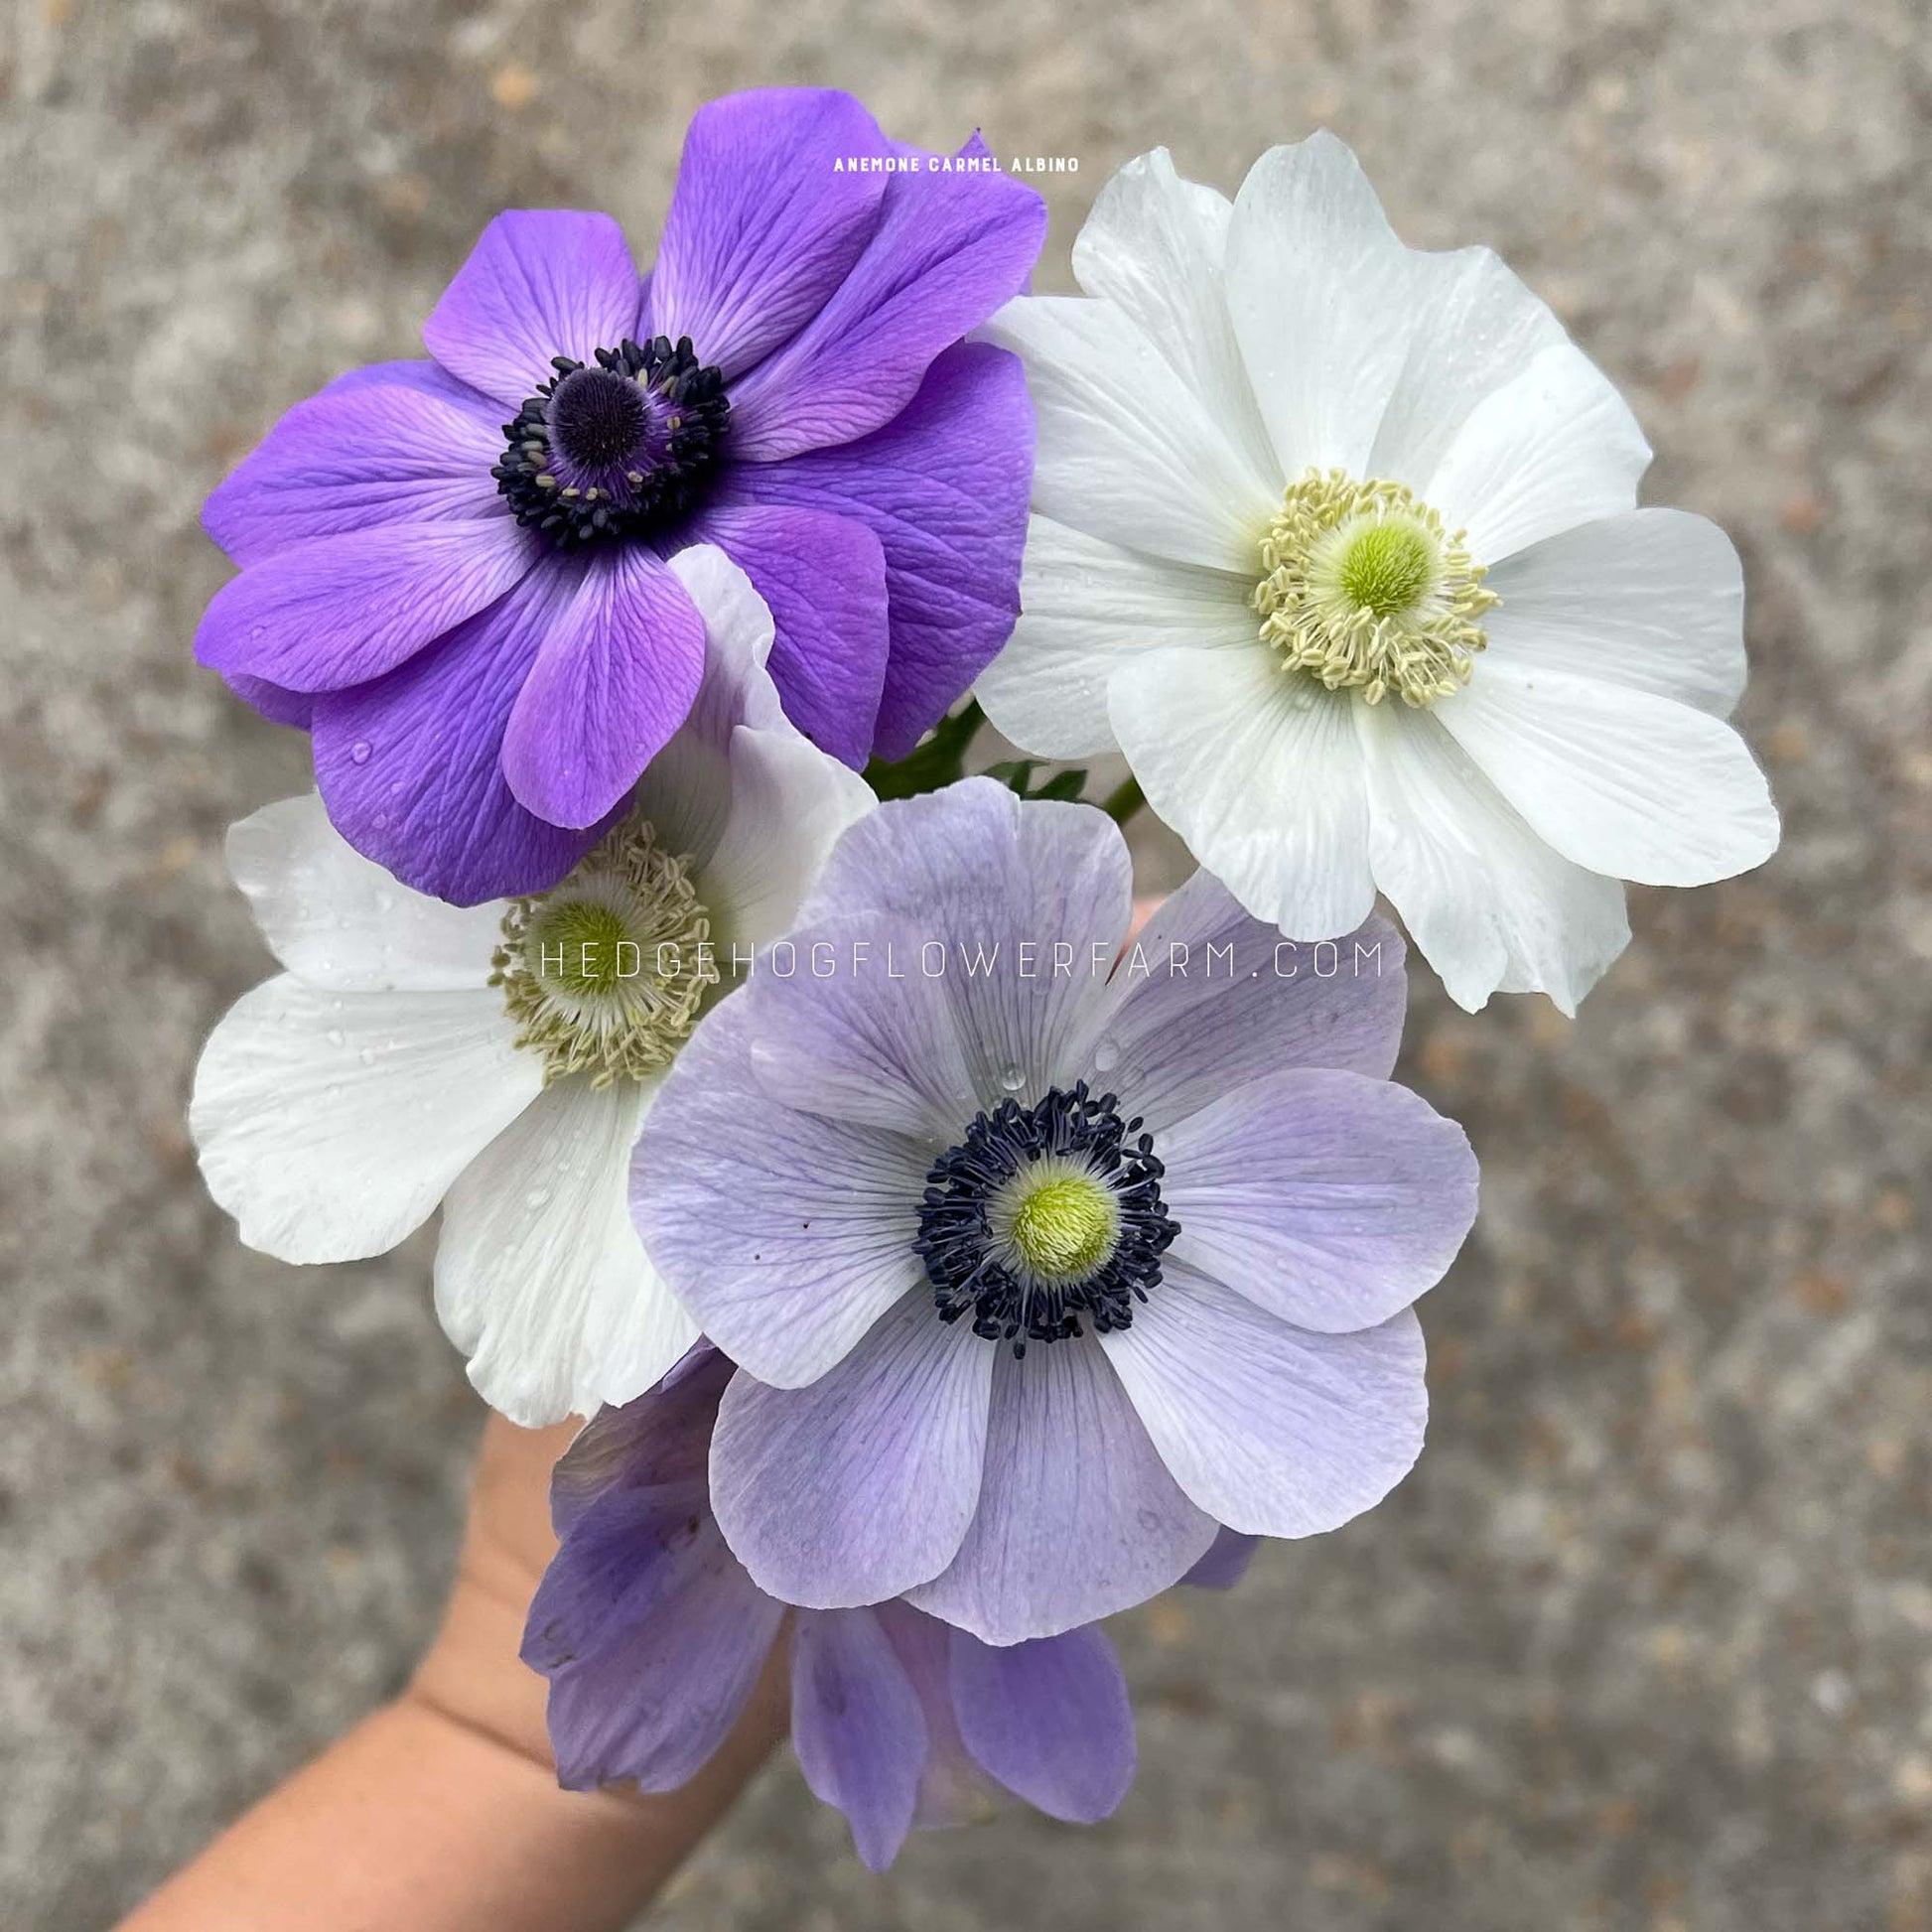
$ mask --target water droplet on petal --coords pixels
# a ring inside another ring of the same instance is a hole
[[[386,827],[388,823],[388,814],[378,811],[371,816],[371,825],[373,829],[380,830]]]
[[[1096,1043],[1092,1055],[1092,1064],[1095,1071],[1104,1073],[1112,1069],[1119,1062],[1120,1050],[1118,1042],[1111,1037],[1103,1035]]]
[[[1001,1074],[1001,1086],[1010,1093],[1017,1093],[1025,1086],[1025,1074],[1019,1066],[1009,1064]]]
[[[358,765],[366,763],[371,755],[371,746],[367,741],[357,740],[350,746],[349,755],[351,761]]]
[[[326,1038],[331,1045],[340,1047],[345,1043],[345,1035],[343,1030],[338,1028],[333,1028],[327,1031]]]
[[[538,1209],[546,1205],[551,1196],[551,1190],[546,1186],[538,1186],[530,1189],[526,1197],[526,1204],[532,1209]]]

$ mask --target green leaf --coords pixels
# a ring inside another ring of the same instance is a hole
[[[936,790],[964,776],[965,757],[985,718],[976,700],[945,719],[904,759],[891,762],[875,759],[868,764],[863,775],[881,800],[907,798]]]
[[[988,767],[986,774],[1002,782],[1024,799],[1049,799],[1076,802],[1081,796],[1088,775],[1084,768],[1071,769],[1053,773],[1035,787],[1032,777],[1041,761],[1026,759],[999,762]]]

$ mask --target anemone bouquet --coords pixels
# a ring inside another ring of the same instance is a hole
[[[235,826],[228,861],[282,969],[218,1023],[198,1070],[190,1118],[209,1189],[250,1244],[295,1263],[380,1254],[440,1212],[434,1307],[483,1397],[516,1424],[583,1423],[552,1483],[557,1554],[530,1610],[522,1657],[546,1678],[561,1780],[675,1789],[709,1761],[776,1648],[788,1664],[797,1761],[872,1864],[1003,1792],[1071,1822],[1109,1815],[1136,1767],[1129,1690],[1101,1622],[1172,1587],[1234,1587],[1262,1539],[1324,1535],[1376,1504],[1417,1461],[1427,1419],[1419,1299],[1447,1274],[1476,1214],[1477,1171],[1462,1131],[1396,1080],[1411,943],[1465,1007],[1507,990],[1576,1005],[1628,941],[1622,883],[1695,885],[1761,863],[1777,840],[1764,780],[1726,718],[1744,682],[1737,560],[1714,525],[1636,501],[1648,450],[1628,409],[1538,299],[1489,252],[1406,249],[1344,147],[1323,134],[1261,156],[1233,203],[1149,153],[1104,188],[1072,252],[1079,296],[1031,294],[1045,210],[975,135],[952,153],[904,145],[843,93],[771,90],[701,109],[648,266],[606,213],[512,210],[493,219],[423,326],[428,358],[353,370],[291,409],[207,501],[206,525],[240,568],[203,621],[196,651],[253,707],[311,735],[316,786]],[[1200,868],[1158,908],[1136,907],[1125,822],[1146,802]],[[1062,760],[1119,753],[1133,775],[1097,806]],[[967,776],[981,706],[1027,759]]]

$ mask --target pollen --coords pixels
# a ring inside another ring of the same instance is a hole
[[[1330,691],[1354,691],[1372,705],[1393,694],[1413,708],[1425,708],[1461,690],[1487,640],[1479,619],[1499,601],[1482,583],[1486,571],[1470,558],[1462,533],[1449,531],[1439,513],[1395,481],[1355,481],[1340,471],[1311,472],[1289,487],[1261,542],[1262,575],[1252,596],[1263,640],[1279,653],[1285,669],[1309,674]]]
[[[1008,1237],[1030,1269],[1043,1279],[1077,1280],[1087,1277],[1109,1254],[1118,1233],[1120,1211],[1112,1191],[1090,1174],[1064,1173],[1047,1179],[1024,1192],[1013,1209]]]

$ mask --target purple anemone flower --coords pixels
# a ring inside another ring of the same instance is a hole
[[[317,780],[333,820],[349,843],[415,888],[465,904],[551,887],[595,842],[690,707],[702,672],[704,626],[665,561],[688,544],[714,543],[744,569],[775,618],[770,670],[793,723],[846,763],[902,756],[977,676],[1013,627],[1031,473],[1034,420],[1017,358],[961,338],[1024,286],[1045,229],[1035,192],[997,171],[979,138],[953,158],[891,142],[857,101],[838,91],[766,90],[716,100],[694,117],[654,268],[641,281],[620,227],[601,212],[511,211],[494,218],[424,326],[431,360],[359,368],[291,410],[207,501],[205,526],[243,569],[210,603],[196,653],[268,717],[313,729]]]
[[[574,1789],[626,1779],[649,1791],[679,1787],[714,1753],[744,1707],[783,1623],[785,1606],[759,1589],[728,1549],[710,1509],[705,1470],[720,1399],[734,1373],[730,1363],[702,1342],[657,1389],[589,1423],[555,1470],[551,1503],[560,1546],[532,1604],[521,1655],[550,1680],[549,1726],[561,1782]],[[1126,1687],[1111,1643],[1094,1627],[998,1650],[899,1601],[795,1614],[790,1630],[793,1745],[811,1790],[847,1814],[860,1855],[876,1870],[890,1863],[912,1826],[956,1823],[976,1810],[998,1784],[1064,1822],[1093,1823],[1115,1810],[1135,1775],[1136,1745]],[[1248,1550],[1232,1538],[1202,1566],[1201,1585],[1226,1587],[1244,1568]]]
[[[1426,1415],[1423,1338],[1410,1305],[1442,1276],[1473,1221],[1477,1173],[1463,1133],[1389,1079],[1406,1003],[1399,939],[1383,921],[1314,948],[1284,940],[1202,873],[1180,889],[1116,965],[1132,908],[1129,853],[1116,825],[1092,806],[1021,801],[989,779],[882,807],[842,835],[792,935],[696,1032],[662,1088],[632,1162],[632,1206],[649,1255],[703,1330],[741,1369],[724,1394],[711,1459],[711,1497],[724,1537],[762,1589],[789,1602],[828,1609],[899,1597],[996,1645],[1051,1635],[1151,1596],[1198,1564],[1222,1524],[1246,1535],[1302,1536],[1335,1528],[1381,1498],[1415,1462]]]

